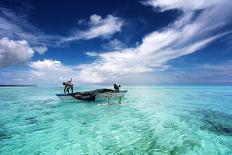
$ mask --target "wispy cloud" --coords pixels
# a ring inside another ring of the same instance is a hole
[[[222,63],[216,64],[206,64],[208,63],[197,65],[197,67],[202,68],[208,70],[210,70],[216,72],[227,72],[231,74],[232,72],[232,61],[227,61]]]
[[[144,0],[146,1],[142,1],[142,4],[154,7],[154,9],[160,9],[160,11],[164,11],[172,9],[179,9],[185,11],[192,11],[196,10],[203,9],[213,6],[214,6],[221,3],[223,1],[221,0],[211,0],[210,2],[206,0],[195,1],[181,0]]]
[[[31,23],[27,15],[21,13],[17,14],[16,14],[8,9],[0,7],[0,37],[6,37],[10,38],[14,40],[23,40],[21,39],[28,41],[31,45],[36,46],[54,46],[54,43],[61,39],[61,37],[60,36],[50,35],[45,34],[38,28]]]
[[[34,50],[38,52],[40,54],[42,54],[46,52],[48,48],[45,46],[37,46],[33,48],[35,49]]]
[[[71,34],[67,36],[53,35],[46,34],[39,29],[31,23],[27,15],[22,13],[16,14],[10,10],[6,8],[0,7],[0,37],[7,37],[13,39],[23,39],[28,41],[31,45],[38,46],[48,47],[49,46],[60,46],[64,43],[71,41],[78,40],[87,40],[99,37],[106,38],[111,36],[117,32],[120,32],[122,27],[124,23],[124,20],[118,17],[111,15],[107,15],[104,19],[102,16],[94,14],[90,16],[89,22],[85,20],[81,20],[77,23],[81,24],[85,24],[87,28],[84,30],[72,30]]]
[[[127,48],[126,47],[126,45],[124,43],[117,39],[112,39],[114,40],[111,40],[108,42],[104,44],[103,43],[103,48],[109,50],[119,50]]]
[[[121,29],[124,23],[124,20],[118,17],[116,17],[112,15],[107,15],[104,19],[102,16],[94,14],[90,16],[90,17],[89,21],[81,20],[83,22],[77,22],[80,24],[85,24],[88,28],[85,30],[80,30],[72,31],[72,32],[69,36],[65,36],[49,35],[45,34],[35,26],[28,20],[27,16],[18,14],[17,15],[8,9],[0,7],[0,36],[4,36],[12,38],[30,40],[30,43],[35,44],[43,44],[48,45],[50,46],[56,42],[65,42],[77,40],[87,40],[99,37],[107,37],[111,36],[117,32],[121,31]]]
[[[158,69],[158,70],[167,68],[168,61],[185,55],[193,53],[206,46],[214,40],[223,36],[231,32],[225,32],[217,33],[218,29],[226,25],[230,18],[227,18],[232,15],[230,5],[231,7],[231,2],[227,1],[219,1],[195,4],[191,5],[187,4],[187,1],[177,3],[171,3],[171,1],[165,1],[168,2],[164,4],[160,1],[154,1],[154,7],[158,7],[163,8],[163,11],[169,9],[187,9],[192,11],[187,12],[174,23],[161,31],[155,31],[149,34],[144,37],[141,44],[135,47],[108,52],[103,52],[96,54],[96,59],[93,63],[80,65],[80,72],[79,79],[80,81],[97,83],[110,81],[126,74],[133,74],[151,72]],[[203,9],[200,13],[196,14],[193,11],[199,9]],[[146,1],[150,3],[152,1]]]
[[[116,33],[117,32],[121,31],[122,25],[123,27],[124,22],[121,18],[110,15],[108,15],[104,18],[102,18],[102,16],[94,14],[92,16],[91,14],[89,21],[84,23],[88,25],[88,27],[87,29],[82,31],[80,30],[77,31],[62,40],[64,42],[76,40],[87,40],[99,37],[103,37],[104,38],[109,37]],[[81,20],[77,23],[82,24],[83,22],[83,20]]]

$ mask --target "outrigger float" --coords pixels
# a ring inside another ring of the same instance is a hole
[[[110,89],[96,89],[92,91],[79,92],[64,94],[56,94],[62,101],[75,100],[75,99],[85,101],[95,101],[101,99],[107,99],[108,105],[110,101],[110,99],[114,98],[118,98],[119,99],[119,103],[121,103],[121,99],[127,92],[127,90],[119,91],[121,90],[117,91]]]

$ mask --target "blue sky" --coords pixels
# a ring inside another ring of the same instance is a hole
[[[92,1],[88,0],[82,1],[71,0],[49,1],[42,0],[38,1],[28,0],[2,0],[0,3],[0,84],[26,84],[49,85],[58,85],[72,77],[74,81],[77,85],[97,85],[119,83],[126,85],[185,84],[232,84],[232,9],[231,11],[232,2],[228,0],[214,0],[210,1],[202,0],[192,2],[187,0],[126,0],[110,1],[106,0]]]

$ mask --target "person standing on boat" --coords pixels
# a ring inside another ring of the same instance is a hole
[[[73,94],[73,90],[72,77],[71,80],[66,82],[63,82],[64,88],[64,93],[68,92],[69,94],[70,87]]]
[[[114,88],[116,92],[119,92],[119,87],[120,89],[121,85],[114,84]]]

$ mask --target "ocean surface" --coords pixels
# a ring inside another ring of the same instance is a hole
[[[85,102],[81,101],[71,102],[62,102],[54,95],[63,91],[63,87],[0,87],[0,155],[50,155],[54,154],[61,155],[80,155],[84,154],[93,155],[102,154],[141,155],[145,154],[166,155],[232,155],[232,86],[154,86],[150,87],[140,86],[121,87],[129,91],[122,100],[122,104],[117,104],[118,100],[111,100],[112,105],[107,105],[106,101],[96,102]],[[99,87],[76,87],[75,91],[91,90]]]

